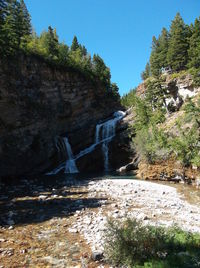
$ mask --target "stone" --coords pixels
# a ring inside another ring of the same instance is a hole
[[[39,194],[38,199],[44,200],[48,198],[48,196],[44,195],[40,195]]]
[[[96,261],[100,261],[103,257],[103,252],[101,251],[96,251],[92,252],[91,259],[92,257],[92,260]]]
[[[33,56],[20,54],[17,60],[18,64],[17,72],[15,62],[9,61],[9,64],[3,63],[0,57],[0,87],[1,91],[0,114],[0,178],[19,177],[38,174],[52,169],[65,160],[66,154],[62,150],[58,153],[55,143],[55,137],[63,137],[67,132],[74,154],[78,153],[89,145],[93,143],[95,127],[98,122],[109,117],[117,110],[121,108],[120,101],[113,98],[105,97],[105,87],[98,81],[94,81],[87,78],[83,73],[64,68],[57,69],[40,58]],[[95,165],[88,164],[92,158],[91,154],[86,158],[79,160],[79,164],[80,170],[87,170],[87,168],[97,168],[100,161],[96,161],[101,158],[102,153],[98,151],[95,161]]]

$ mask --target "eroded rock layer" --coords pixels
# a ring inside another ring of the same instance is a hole
[[[14,63],[4,63],[0,61],[0,177],[12,177],[20,176],[24,174],[32,174],[44,171],[60,162],[55,144],[55,138],[59,136],[67,136],[75,154],[93,143],[95,131],[95,127],[98,122],[108,117],[121,106],[119,102],[111,97],[106,93],[106,89],[98,82],[93,82],[82,74],[72,70],[65,70],[56,68],[49,65],[39,58],[22,56]],[[59,157],[63,158],[63,154]],[[84,169],[84,164],[81,168]]]

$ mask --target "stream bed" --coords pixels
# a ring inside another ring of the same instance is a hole
[[[179,225],[186,230],[194,232],[200,232],[200,191],[191,186],[180,184],[159,183],[137,180],[132,176],[125,176],[103,175],[99,177],[93,177],[81,180],[72,176],[59,174],[54,176],[46,176],[36,179],[25,179],[20,181],[16,184],[14,181],[9,184],[1,184],[0,189],[0,268],[15,267],[92,267],[109,267],[109,265],[95,260],[95,254],[101,254],[104,249],[103,238],[106,228],[107,218],[111,217],[122,220],[126,217],[139,219],[149,224],[168,226],[175,223]]]

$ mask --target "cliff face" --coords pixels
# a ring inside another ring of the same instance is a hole
[[[165,100],[168,108],[169,112],[173,112],[178,111],[188,96],[189,97],[191,98],[197,95],[200,91],[200,87],[195,87],[194,84],[192,77],[190,74],[185,74],[174,78],[173,75],[168,75],[162,78],[165,78],[162,84],[162,87],[166,89],[168,95]],[[146,81],[145,81],[138,86],[136,91],[138,96],[144,97],[145,95],[146,89],[147,91]]]
[[[75,154],[84,148],[92,144],[94,140],[95,126],[99,120],[104,119],[109,116],[120,107],[118,102],[105,95],[105,89],[98,83],[93,83],[80,73],[69,71],[56,69],[38,58],[22,56],[15,64],[3,64],[0,60],[0,177],[20,176],[24,174],[32,174],[42,172],[55,165],[59,162],[57,151],[55,144],[55,138],[59,136],[67,136]]]
[[[183,124],[184,121],[180,121],[185,117],[186,119],[186,113],[183,108],[184,103],[187,101],[187,98],[191,98],[194,103],[196,103],[200,97],[200,87],[195,86],[192,76],[189,74],[183,75],[179,74],[177,77],[173,77],[173,74],[165,77],[165,81],[161,84],[167,91],[168,95],[165,100],[169,113],[166,114],[166,118],[165,122],[159,124],[159,128],[163,130],[167,133],[168,137],[180,137],[180,130],[177,123],[178,119],[182,124],[181,129],[188,133],[187,130],[192,128],[193,123],[191,115]],[[193,183],[195,185],[199,187],[200,185],[200,168],[195,165],[182,166],[184,165],[173,156],[169,158],[157,160],[153,165],[143,160],[139,163],[138,168],[138,177],[143,179],[158,180],[165,180],[169,181]],[[137,91],[137,95],[144,99],[147,88],[146,82],[144,82],[138,86]],[[191,150],[191,154],[193,150],[188,148],[184,150]]]

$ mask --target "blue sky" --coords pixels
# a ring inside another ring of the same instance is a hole
[[[126,93],[132,88],[138,85],[141,81],[140,75],[149,57],[152,38],[153,35],[158,36],[161,31],[162,27],[169,28],[171,21],[179,11],[184,20],[188,24],[194,22],[195,18],[200,17],[200,0],[106,0],[24,0],[32,17],[32,23],[36,32],[40,34],[42,30],[47,29],[49,25],[56,29],[59,36],[60,41],[64,41],[70,45],[75,34],[78,38],[79,42],[85,46],[91,54],[96,53],[100,55],[111,69],[112,81],[117,83],[120,89],[120,95]]]

